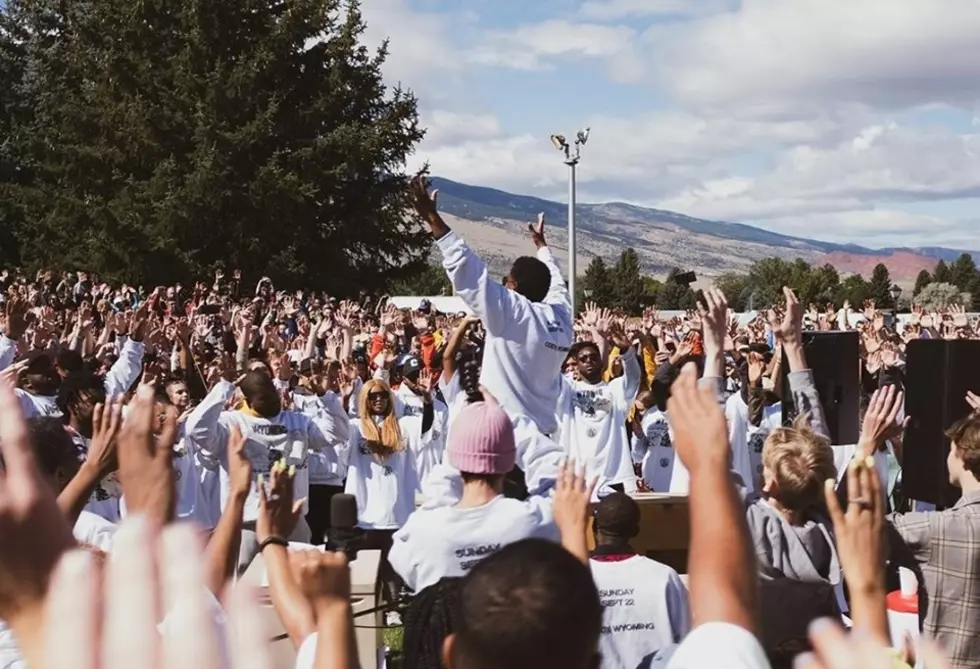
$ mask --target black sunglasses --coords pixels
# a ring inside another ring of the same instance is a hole
[[[375,392],[369,392],[367,396],[368,400],[388,399],[388,393],[383,391],[377,391]]]

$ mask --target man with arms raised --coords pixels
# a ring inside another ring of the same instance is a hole
[[[538,224],[529,226],[538,257],[523,256],[516,260],[503,284],[491,277],[487,265],[445,223],[437,211],[435,190],[430,195],[423,177],[416,177],[411,184],[411,196],[417,212],[427,223],[443,255],[443,264],[456,292],[480,319],[487,331],[480,382],[506,412],[514,424],[518,463],[530,480],[534,473],[526,470],[530,463],[525,455],[531,448],[536,454],[535,462],[540,462],[541,449],[560,451],[549,437],[557,431],[556,409],[561,388],[561,367],[574,338],[571,300],[555,258],[545,241],[543,214],[539,215]]]

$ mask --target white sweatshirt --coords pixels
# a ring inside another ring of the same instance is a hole
[[[623,484],[627,492],[635,491],[635,480],[626,425],[627,416],[640,387],[641,369],[635,353],[631,347],[622,357],[624,374],[610,382],[601,381],[595,385],[562,377],[563,390],[559,400],[557,415],[560,427],[560,444],[571,459],[578,463],[586,463],[588,480],[599,477],[595,493],[596,498],[611,485]]]
[[[560,536],[553,520],[551,499],[541,497],[533,497],[524,502],[499,495],[480,507],[462,508],[455,505],[416,510],[401,529],[395,533],[392,549],[388,557],[390,564],[412,590],[417,593],[447,577],[462,577],[478,562],[505,546],[527,538],[542,538],[559,542]]]
[[[637,667],[645,656],[680,642],[690,629],[691,625],[687,591],[676,571],[668,566],[640,555],[636,555],[624,560],[606,561],[591,559],[590,566],[603,607],[603,626],[599,645],[603,669],[617,669],[623,667]]]
[[[342,400],[338,394],[330,390],[321,396],[294,393],[293,400],[297,410],[304,414],[316,419],[322,424],[329,424],[330,428],[324,433],[337,440],[328,448],[311,450],[309,462],[310,485],[324,485],[341,486],[347,473],[343,451],[347,448],[350,432],[350,420],[343,408]]]
[[[126,338],[122,342],[118,359],[107,372],[104,379],[104,384],[107,397],[113,397],[127,393],[142,372],[142,360],[145,348],[143,343]],[[57,405],[57,398],[53,396],[40,396],[18,388],[16,392],[26,419],[41,416],[61,417],[61,412]],[[10,366],[16,357],[16,343],[4,336],[0,336],[0,371]]]
[[[192,441],[185,436],[185,423],[178,426],[178,437],[173,449],[173,463],[175,482],[175,516],[178,520],[193,522],[202,529],[211,530],[216,526],[218,517],[211,510],[202,492],[202,483],[198,467],[195,448]],[[124,519],[129,515],[124,494],[119,501],[120,518]],[[124,419],[128,411],[128,405],[124,410]]]
[[[553,521],[551,497],[560,464],[567,457],[554,442],[538,434],[536,439],[527,439],[528,446],[517,463],[525,473],[527,487],[531,495],[525,502],[499,496],[484,506],[466,509],[456,507],[464,491],[460,472],[445,462],[433,468],[423,483],[424,505],[416,510],[395,536],[388,562],[417,593],[442,578],[464,575],[476,562],[507,544],[531,537],[559,540],[559,535]],[[523,422],[514,427],[517,432],[534,428]]]
[[[551,286],[543,303],[533,303],[523,296],[504,287],[498,279],[491,276],[485,263],[455,233],[451,232],[437,241],[443,256],[443,263],[455,291],[481,320],[486,330],[486,335],[480,382],[512,418],[526,417],[544,434],[554,433],[557,428],[555,410],[561,388],[560,373],[562,364],[574,339],[573,324],[569,294],[552,252],[546,247],[539,250],[536,256],[551,270]]]
[[[241,411],[224,411],[224,402],[234,391],[232,383],[221,381],[187,419],[185,433],[194,441],[197,447],[219,461],[221,509],[226,507],[230,490],[230,480],[228,475],[227,442],[231,425],[237,425],[246,438],[245,450],[253,468],[253,482],[245,503],[244,522],[256,521],[258,511],[257,476],[261,474],[267,477],[273,464],[279,460],[285,460],[286,464],[297,467],[294,482],[294,499],[307,498],[309,490],[308,457],[309,451],[326,449],[337,443],[336,436],[328,433],[334,427],[318,417],[312,417],[286,410],[271,418],[254,416]]]
[[[653,492],[662,493],[687,494],[689,490],[689,473],[673,449],[673,435],[668,422],[666,412],[662,412],[656,407],[651,407],[645,412],[641,421],[643,436],[634,439],[632,451],[634,461],[641,463],[641,474],[646,484]]]
[[[420,447],[417,443],[421,436],[407,417],[398,421],[405,447],[382,461],[376,458],[369,449],[361,427],[362,419],[354,419],[351,423],[349,448],[345,451],[348,466],[345,493],[353,495],[356,499],[358,510],[358,525],[365,529],[397,529],[407,521],[415,507],[416,493],[420,491],[415,454]]]

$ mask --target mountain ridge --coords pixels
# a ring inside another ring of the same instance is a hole
[[[940,259],[950,263],[966,251],[980,263],[980,252],[939,247],[891,247],[876,249],[850,243],[834,243],[782,234],[744,223],[701,219],[680,213],[621,202],[576,203],[577,239],[588,255],[598,255],[609,261],[619,254],[614,247],[634,246],[641,255],[645,270],[664,275],[673,266],[693,269],[710,276],[728,270],[744,270],[751,261],[766,257],[765,249],[771,249],[769,256],[785,256],[787,252],[813,263],[821,263],[822,258],[844,273],[867,273],[867,266],[883,262],[898,280],[911,280],[922,269],[931,269]],[[508,228],[517,223],[524,225],[542,211],[551,221],[564,221],[567,216],[567,204],[532,196],[515,194],[494,188],[464,184],[441,177],[432,177],[432,187],[439,189],[439,210],[461,219],[496,228]],[[719,242],[741,242],[741,249],[719,248]],[[554,228],[559,237],[563,236],[564,224]],[[675,247],[666,250],[664,244]]]

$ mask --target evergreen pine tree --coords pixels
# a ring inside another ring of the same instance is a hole
[[[581,284],[588,295],[584,298],[586,302],[594,302],[601,307],[609,307],[613,305],[612,284],[608,268],[601,257],[597,256],[590,261]],[[583,301],[579,300],[577,304],[584,305]]]
[[[629,247],[622,252],[613,272],[614,282],[612,293],[615,297],[615,304],[629,314],[637,314],[642,311],[645,301],[646,287],[641,275],[638,255],[633,247]]]
[[[943,260],[939,260],[932,274],[932,283],[951,283],[952,277],[948,266]]]
[[[4,11],[30,39],[24,49],[25,72],[17,88],[18,103],[33,112],[13,123],[10,142],[16,162],[32,167],[30,184],[6,183],[4,191],[27,222],[17,233],[24,257],[39,266],[87,268],[108,277],[147,283],[181,279],[206,272],[217,263],[272,277],[278,285],[305,285],[342,293],[378,289],[423,266],[431,241],[409,210],[404,191],[403,161],[424,134],[418,123],[416,97],[398,88],[387,89],[380,74],[387,47],[372,53],[359,42],[365,27],[357,2],[342,0],[245,0],[204,3],[193,0],[102,0],[96,3],[64,3],[59,0],[9,0]]]
[[[969,291],[972,284],[977,276],[977,266],[971,254],[967,253],[963,253],[954,261],[950,267],[950,282],[962,291]]]
[[[916,279],[913,291],[913,295],[916,296],[920,294],[922,290],[932,282],[932,276],[930,272],[924,269],[918,275]]]
[[[868,289],[869,299],[875,300],[876,306],[880,309],[891,309],[895,308],[895,301],[891,294],[892,283],[888,268],[882,263],[878,263],[873,269],[870,281],[868,283]]]

